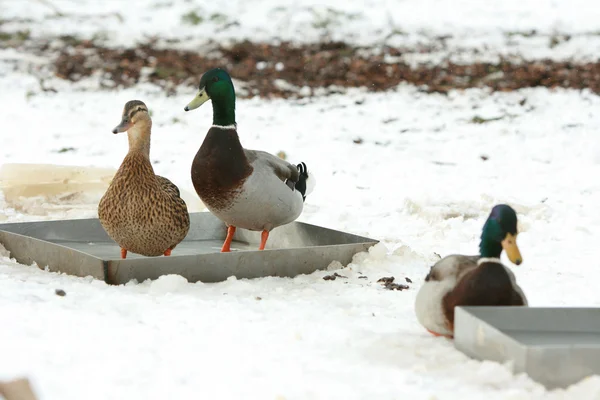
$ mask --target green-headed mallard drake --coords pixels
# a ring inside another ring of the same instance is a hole
[[[113,133],[128,132],[129,150],[106,192],[99,202],[98,213],[100,221],[107,233],[121,248],[121,257],[125,259],[128,251],[146,256],[170,255],[172,249],[184,239],[189,229],[189,216],[186,204],[180,196],[179,189],[168,179],[155,174],[149,158],[151,129],[152,123],[147,107],[142,101],[134,100],[126,103],[123,111],[121,123],[113,129]]]
[[[213,123],[193,161],[191,169],[192,182],[197,193],[207,208],[227,225],[228,229],[226,238],[221,250],[228,253],[236,227],[262,232],[259,250],[264,250],[270,230],[293,221],[302,213],[305,197],[310,190],[307,185],[309,175],[305,164],[293,165],[271,154],[261,151],[244,149],[239,140],[235,115],[235,91],[230,75],[224,70],[216,67],[201,76],[198,95],[185,107],[185,111],[196,109],[208,100],[212,100],[213,112]]]
[[[517,234],[517,217],[515,212],[510,206],[500,204],[493,208],[482,230],[479,256],[451,255],[444,257],[432,267],[416,297],[415,309],[418,321],[431,333],[437,336],[453,337],[454,327],[454,306],[527,306],[527,298],[516,282],[514,274],[500,261],[501,251],[505,250],[510,261],[517,265],[522,264],[522,258],[516,242]]]

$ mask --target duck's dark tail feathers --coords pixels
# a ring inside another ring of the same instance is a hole
[[[303,201],[305,200],[307,195],[311,193],[315,185],[315,181],[312,173],[309,175],[307,167],[305,163],[301,161],[297,166],[299,173],[299,179],[295,185],[295,189],[301,193],[303,197]]]

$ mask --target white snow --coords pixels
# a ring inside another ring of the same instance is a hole
[[[310,42],[321,39],[343,40],[366,46],[384,44],[410,48],[402,58],[409,62],[434,61],[449,57],[455,61],[474,60],[495,60],[499,56],[520,55],[529,59],[545,58],[595,60],[600,49],[600,36],[597,22],[600,18],[600,10],[594,0],[508,0],[491,3],[474,0],[447,1],[437,0],[402,1],[388,0],[305,0],[286,3],[279,0],[240,0],[205,2],[197,0],[130,0],[126,1],[58,0],[4,0],[2,4],[3,29],[9,31],[29,31],[33,37],[47,37],[51,35],[76,35],[86,38],[104,41],[109,46],[130,45],[156,38],[160,43],[205,52],[203,45],[211,41],[224,42],[249,38],[255,41],[275,42],[279,41]],[[433,48],[431,55],[410,51],[417,44]]]
[[[189,284],[182,277],[167,276],[157,281],[111,287],[101,282],[54,274],[18,264],[4,256],[0,265],[0,318],[11,326],[2,330],[0,377],[30,376],[43,398],[160,398],[168,393],[174,398],[394,398],[401,394],[416,398],[574,398],[594,398],[600,394],[600,378],[592,378],[563,391],[547,392],[525,376],[514,376],[501,364],[474,362],[455,350],[450,342],[430,336],[418,325],[413,309],[415,295],[429,267],[438,257],[454,252],[476,253],[481,226],[494,203],[508,202],[519,212],[523,265],[512,268],[533,306],[599,306],[600,300],[593,282],[597,272],[595,245],[600,238],[599,185],[595,178],[600,172],[595,138],[600,122],[596,115],[600,99],[588,92],[536,89],[493,95],[477,89],[447,96],[422,94],[412,87],[399,87],[397,91],[372,95],[356,89],[348,94],[298,101],[238,100],[239,135],[246,146],[276,153],[282,149],[292,161],[303,161],[319,175],[319,185],[308,198],[302,221],[380,239],[383,243],[355,257],[355,263],[337,272],[346,277],[324,282],[325,271],[290,279],[229,280],[218,284]],[[83,92],[64,88],[59,94],[41,93],[25,97],[34,79],[14,74],[0,79],[0,101],[5,111],[0,117],[4,133],[0,156],[3,162],[37,162],[117,168],[126,151],[126,137],[110,133],[126,100],[141,98],[153,111],[154,124],[151,154],[156,170],[193,193],[188,167],[210,124],[210,106],[185,114],[183,107],[195,93],[170,97],[137,89],[109,92]],[[376,279],[392,275],[401,282],[407,277],[414,281],[409,291],[385,291]],[[1,212],[8,221],[22,220],[24,215],[10,208]],[[484,124],[471,123],[473,116],[505,118]],[[68,292],[65,298],[53,294],[57,287]],[[60,147],[75,147],[74,151],[56,153]],[[360,145],[352,143],[358,136],[364,140]],[[91,208],[81,216],[94,216]],[[38,218],[53,218],[52,212]]]
[[[374,94],[352,89],[345,94],[299,100],[237,100],[237,120],[243,145],[276,153],[283,150],[291,162],[303,161],[318,177],[318,185],[308,198],[301,221],[383,240],[344,268],[334,261],[327,270],[293,278],[231,279],[217,284],[187,282],[183,277],[170,275],[151,282],[134,282],[114,287],[90,278],[76,278],[18,264],[0,246],[0,380],[27,376],[41,399],[352,399],[600,399],[600,376],[590,377],[564,390],[548,391],[524,375],[513,375],[507,365],[472,360],[456,350],[450,340],[432,337],[418,324],[414,311],[414,298],[431,264],[448,253],[476,253],[482,225],[494,203],[509,202],[518,212],[523,265],[512,268],[532,306],[600,306],[596,247],[600,239],[600,147],[598,143],[600,98],[587,91],[534,89],[492,94],[483,90],[454,91],[447,96],[421,93],[417,88],[401,85],[396,91]],[[156,172],[171,179],[189,193],[194,193],[189,174],[191,161],[212,121],[210,104],[185,114],[183,108],[195,94],[194,87],[169,97],[147,83],[131,89],[107,91],[53,80],[45,82],[59,93],[43,92],[33,72],[13,71],[11,60],[23,58],[12,51],[0,51],[0,164],[27,163],[117,168],[127,150],[127,138],[111,133],[127,100],[140,99],[152,109],[153,131],[151,154]],[[34,35],[77,33],[91,36],[105,29],[113,44],[125,44],[155,33],[167,38],[190,34],[199,39],[234,37],[314,39],[321,31],[309,27],[308,1],[277,12],[276,1],[201,3],[207,14],[217,11],[243,20],[238,27],[214,33],[209,22],[190,29],[180,24],[180,17],[200,3],[172,0],[148,6],[146,2],[64,2],[3,1],[2,18],[31,18],[34,22],[6,22],[1,29],[29,28]],[[393,8],[395,23],[418,37],[420,29],[438,34],[452,32],[462,46],[489,39],[492,53],[505,31],[535,29],[543,33],[558,29],[578,36],[595,29],[598,9],[585,1],[505,1],[490,7],[473,0],[449,3],[430,0],[396,2],[372,0],[366,5],[356,2],[329,2],[329,7],[364,15],[335,26],[336,36],[355,34],[356,41],[378,38],[375,32]],[[49,195],[19,199],[0,191],[0,221],[92,217],[96,212],[93,200],[67,202]],[[412,279],[409,291],[386,291],[377,279],[393,275],[399,283]],[[70,17],[52,17],[53,9],[39,4],[52,4]],[[334,271],[345,277],[331,281],[321,279]],[[483,124],[474,123],[474,118],[503,118]],[[599,43],[590,35],[588,55]],[[160,13],[161,24],[147,17]],[[46,179],[49,171],[41,169],[39,179]],[[66,296],[56,296],[55,289],[65,290]]]

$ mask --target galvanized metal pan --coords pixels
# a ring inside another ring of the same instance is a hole
[[[600,308],[494,307],[456,307],[455,314],[454,344],[456,348],[473,358],[501,362],[512,361],[513,372],[518,373],[525,372],[533,379],[550,389],[566,387],[590,376],[600,374]]]
[[[260,241],[260,233],[238,229],[235,234],[231,253],[219,253],[226,234],[226,226],[213,215],[207,212],[190,213],[190,230],[184,241],[177,246],[169,257],[146,257],[130,253],[125,260],[120,258],[120,247],[107,236],[98,219],[82,219],[0,224],[0,241],[18,262],[29,265],[35,262],[39,267],[80,277],[91,276],[111,284],[123,284],[133,279],[140,281],[157,278],[166,274],[179,274],[191,282],[218,282],[233,276],[240,278],[255,278],[269,276],[291,277],[301,274],[308,274],[327,267],[331,262],[336,260],[345,265],[351,261],[354,254],[366,250],[379,241],[363,237],[299,222],[295,222],[273,229],[265,251],[257,251]]]

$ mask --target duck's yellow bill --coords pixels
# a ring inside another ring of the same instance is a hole
[[[513,234],[508,233],[505,238],[501,243],[503,248],[511,262],[517,265],[521,264],[523,260],[516,242],[516,235],[511,235]]]
[[[211,98],[210,97],[206,92],[204,88],[198,92],[198,93],[194,98],[184,109],[185,111],[189,111],[195,109],[199,107]]]

